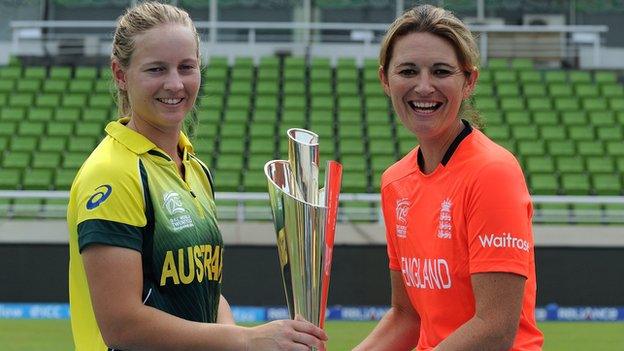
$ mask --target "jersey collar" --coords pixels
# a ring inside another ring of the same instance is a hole
[[[115,121],[111,122],[106,126],[105,130],[107,134],[128,148],[128,149],[137,154],[144,154],[151,150],[160,150],[153,142],[141,134],[131,129],[126,127],[130,117],[125,117]],[[183,151],[184,155],[188,153],[193,153],[193,147],[188,138],[181,130],[178,143],[178,147]]]
[[[444,167],[448,163],[461,142],[471,133],[473,129],[469,122],[463,119],[462,120],[465,127],[462,130],[456,137],[451,144],[442,158],[441,163]],[[418,148],[417,159],[418,165],[420,169],[424,169],[424,157],[420,148]]]

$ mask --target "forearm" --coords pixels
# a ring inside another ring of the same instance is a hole
[[[248,329],[231,325],[191,322],[147,306],[139,306],[136,311],[128,312],[114,321],[113,326],[109,329],[105,338],[109,347],[116,349],[149,350],[207,350],[246,350]]]
[[[353,350],[354,351],[412,350],[417,344],[419,338],[420,322],[418,317],[407,311],[392,307],[366,339]]]
[[[442,341],[435,349],[435,351],[453,351],[457,350],[466,351],[482,351],[507,350],[512,347],[515,336],[515,330],[511,331],[504,329],[500,323],[492,322],[488,322],[476,315]]]

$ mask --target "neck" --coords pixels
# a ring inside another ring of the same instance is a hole
[[[127,127],[141,134],[147,138],[171,157],[178,164],[180,159],[178,152],[178,143],[180,135],[180,128],[163,128],[144,122],[137,118],[132,117],[127,124]]]
[[[424,167],[421,171],[426,174],[432,173],[442,160],[448,149],[455,139],[465,127],[461,120],[457,120],[456,124],[450,128],[448,133],[444,136],[419,140],[420,144],[420,148],[424,161]]]

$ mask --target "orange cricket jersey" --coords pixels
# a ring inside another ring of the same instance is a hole
[[[382,176],[381,191],[390,269],[402,272],[403,282],[411,302],[421,319],[420,337],[417,350],[430,350],[472,317],[475,312],[475,302],[470,279],[471,274],[485,272],[510,272],[527,277],[519,326],[512,350],[541,350],[544,335],[537,329],[534,315],[536,287],[532,225],[532,205],[521,168],[513,155],[490,140],[481,132],[467,127],[447,153],[448,158],[427,176],[418,168],[418,147],[387,169]]]

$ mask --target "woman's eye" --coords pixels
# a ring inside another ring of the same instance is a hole
[[[183,70],[190,70],[194,69],[194,66],[190,65],[182,65],[180,68]]]
[[[164,71],[164,68],[162,67],[153,67],[146,70],[149,72],[153,72],[155,73]]]
[[[404,69],[400,71],[399,74],[403,76],[411,76],[416,74],[417,72],[416,70],[412,69]]]
[[[447,76],[451,74],[451,71],[444,69],[436,69],[434,72],[435,75],[438,76],[443,77]]]

